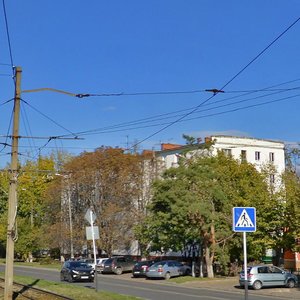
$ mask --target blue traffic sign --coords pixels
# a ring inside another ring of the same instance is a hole
[[[253,207],[234,207],[233,210],[233,231],[238,232],[255,232],[256,230],[256,209]]]

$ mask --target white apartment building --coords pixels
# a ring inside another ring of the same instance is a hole
[[[171,167],[176,167],[178,164],[178,160],[181,154],[188,149],[191,155],[204,151],[202,146],[208,143],[211,143],[211,154],[214,155],[219,151],[223,151],[227,154],[232,156],[235,159],[244,160],[252,164],[260,171],[264,166],[273,165],[276,174],[270,174],[270,183],[275,184],[275,186],[278,179],[278,175],[283,173],[285,169],[285,161],[284,142],[244,137],[239,137],[219,135],[216,135],[205,138],[205,143],[193,145],[185,145],[163,144],[161,151],[156,152],[156,157],[163,163],[163,168],[167,169]]]

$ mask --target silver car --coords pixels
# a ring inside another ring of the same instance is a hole
[[[161,261],[154,264],[150,266],[148,270],[146,272],[146,277],[149,278],[163,278],[167,280],[171,278],[172,277],[191,274],[190,273],[190,267],[179,262],[174,260],[164,260],[166,261]]]
[[[247,276],[248,286],[256,290],[266,286],[285,286],[289,288],[295,287],[298,283],[298,277],[293,274],[275,266],[271,265],[259,265],[257,266],[249,266],[247,269]],[[244,270],[240,274],[239,282],[241,287],[245,287],[245,281]]]

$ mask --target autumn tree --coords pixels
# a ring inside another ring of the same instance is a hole
[[[16,252],[17,252],[24,257],[31,259],[33,251],[38,250],[45,246],[44,242],[43,233],[41,229],[44,223],[45,213],[45,192],[49,183],[53,180],[54,166],[54,160],[50,157],[40,157],[36,162],[32,161],[27,161],[24,166],[20,166],[20,174],[18,178],[18,225],[18,239],[15,245]]]
[[[71,215],[73,228],[76,228],[73,238],[74,246],[78,252],[82,250],[83,245],[86,244],[85,232],[85,228],[88,224],[84,220],[84,216],[88,208],[92,208],[97,217],[97,222],[100,232],[100,239],[97,243],[99,248],[111,255],[114,250],[122,249],[129,250],[133,239],[133,225],[136,221],[136,208],[141,191],[139,182],[142,172],[140,155],[125,153],[122,149],[106,147],[102,147],[93,152],[85,152],[74,158],[64,166],[63,172],[61,172],[63,189],[60,191],[68,190],[71,204]],[[68,215],[68,208],[66,204],[62,207],[63,215]]]
[[[8,200],[9,180],[9,173],[8,169],[3,169],[0,173],[0,255],[4,257],[6,247],[7,231],[7,218]]]

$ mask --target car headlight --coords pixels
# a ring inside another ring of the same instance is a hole
[[[75,270],[73,270],[71,271],[75,274],[79,274],[79,272]]]

